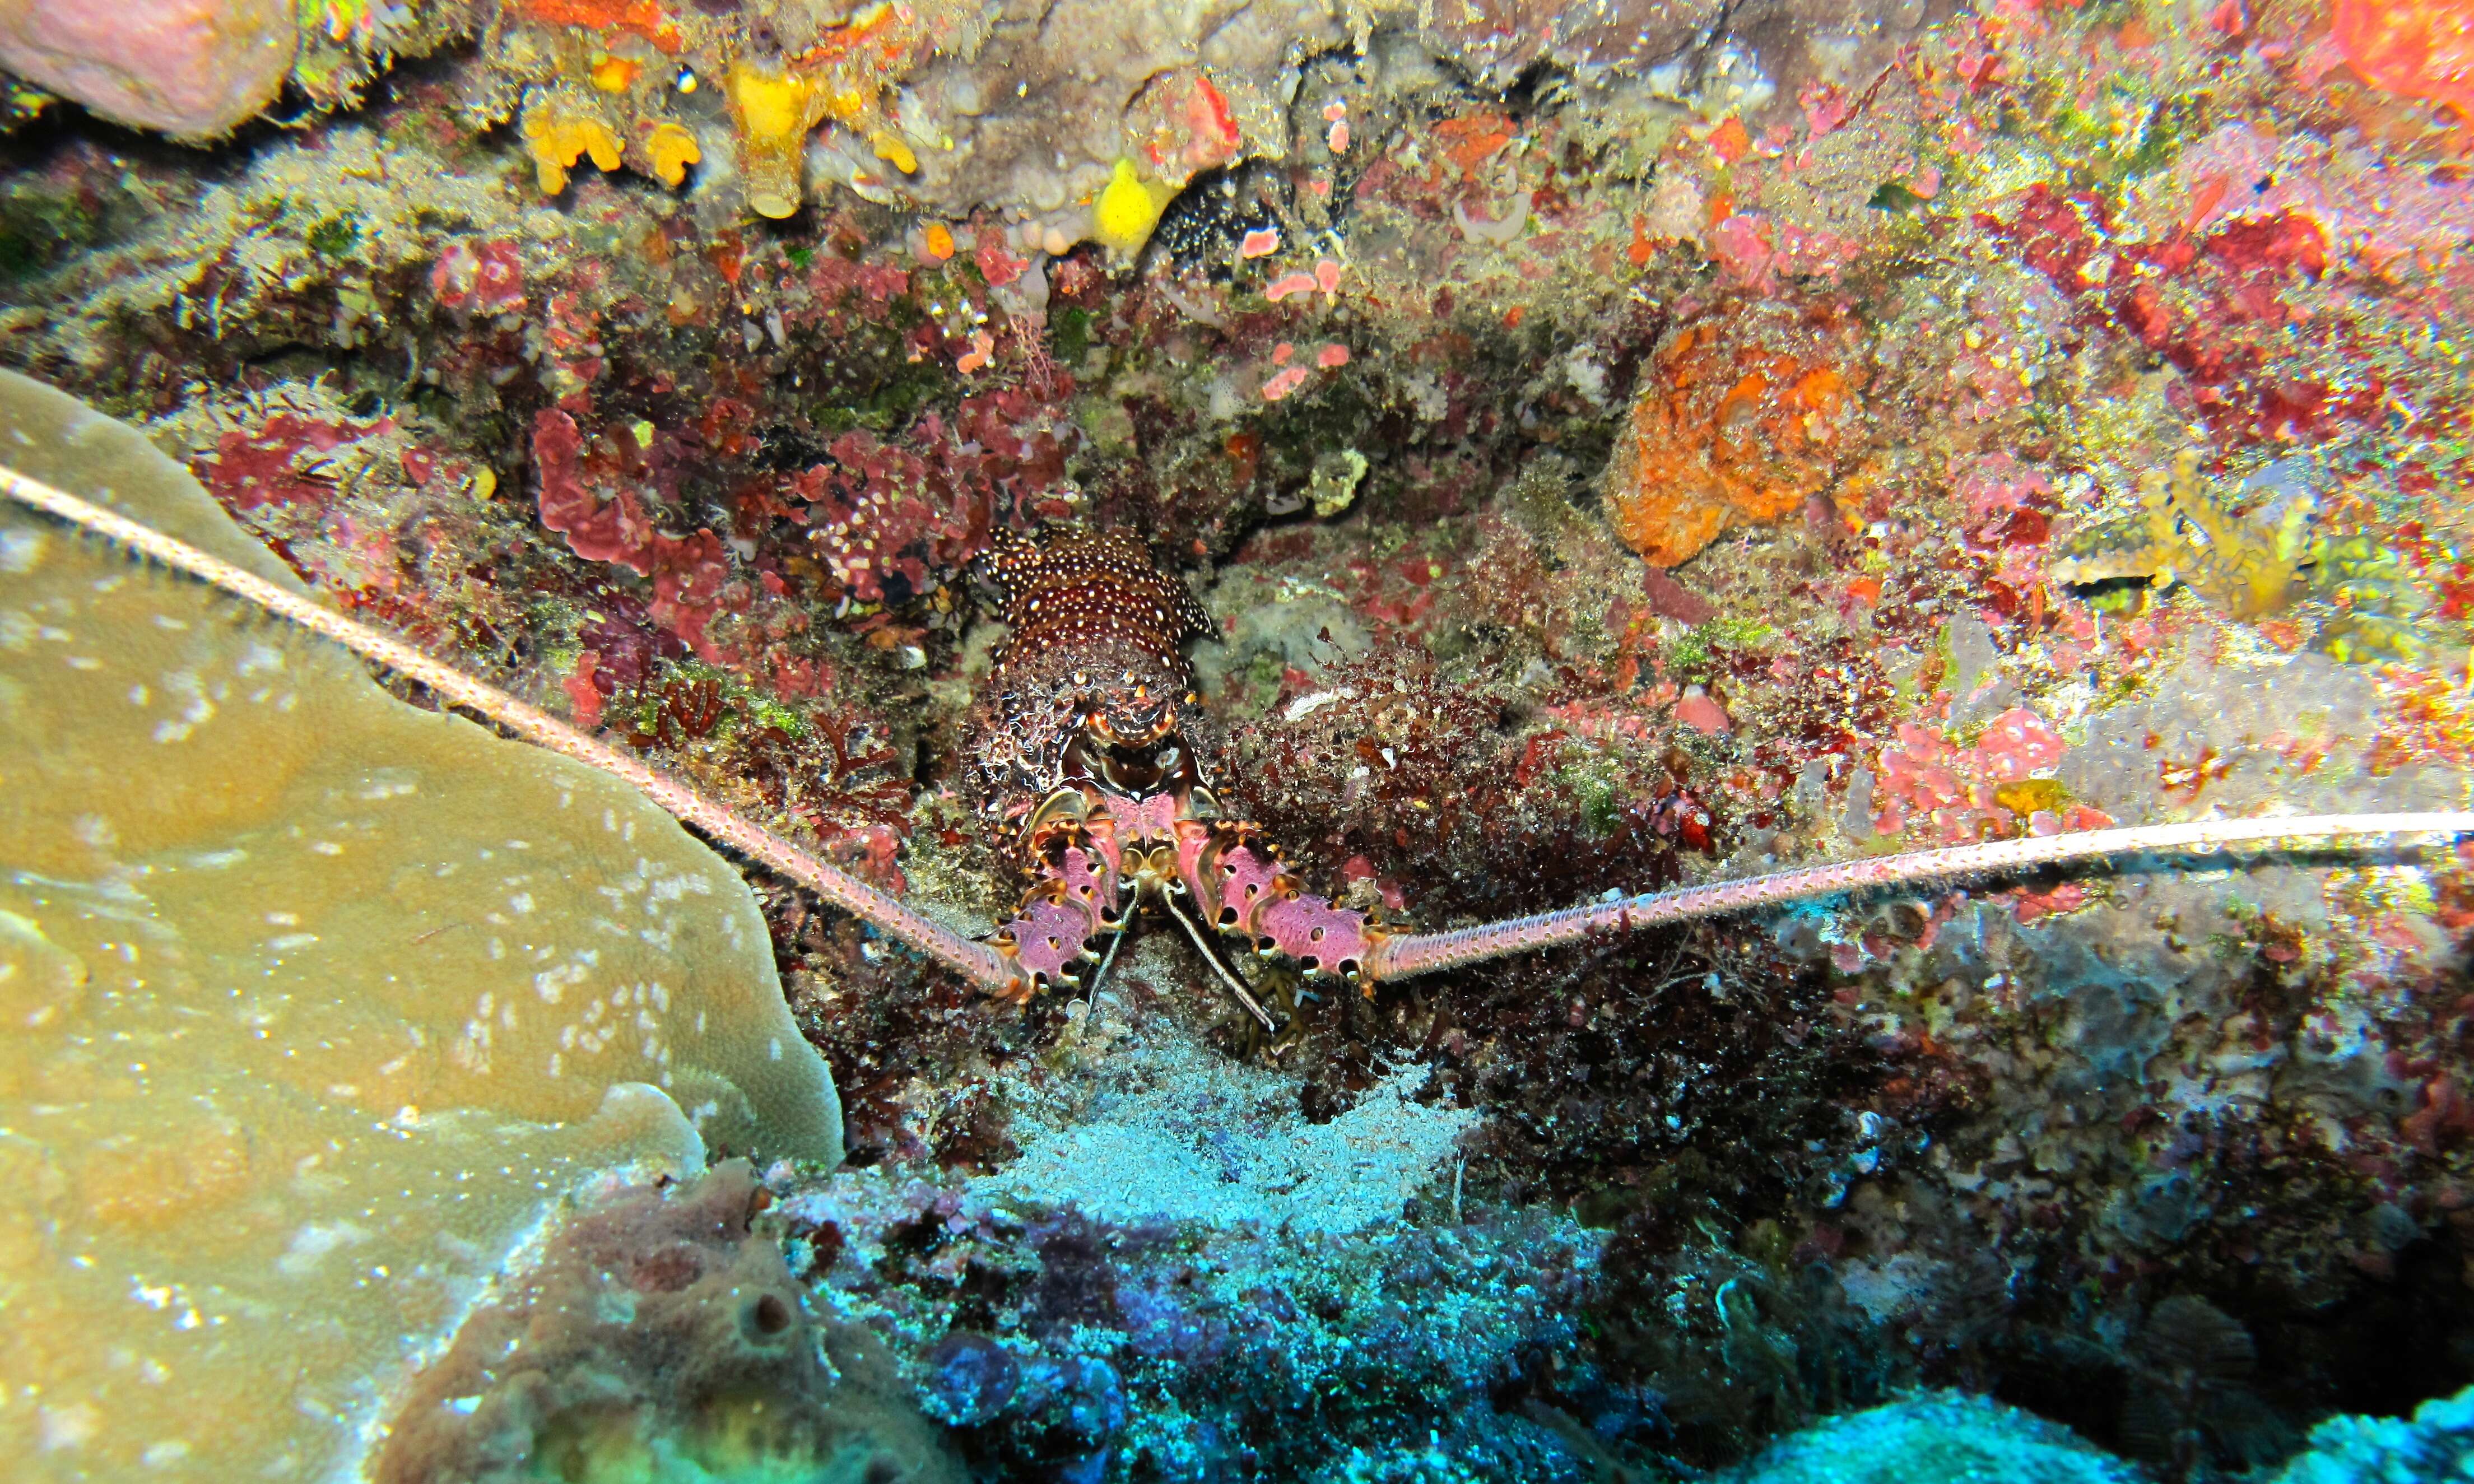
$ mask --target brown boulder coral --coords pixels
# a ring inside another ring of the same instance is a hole
[[[963,1472],[907,1396],[888,1356],[865,1327],[812,1316],[776,1238],[754,1222],[770,1202],[746,1160],[729,1160],[689,1184],[619,1185],[596,1192],[543,1236],[524,1271],[503,1277],[443,1356],[418,1375],[391,1418],[366,1475],[376,1484],[495,1484],[532,1479],[773,1477],[892,1484],[948,1484]]]
[[[274,99],[293,62],[297,46],[293,9],[285,0],[144,0],[125,6],[45,5],[27,0],[0,2],[0,65],[113,120],[195,139],[221,135],[254,116]]]
[[[1857,396],[1868,377],[1856,355],[1856,328],[1841,314],[1742,303],[1718,307],[1675,329],[1660,351],[1610,467],[1605,493],[1615,533],[1655,567],[1672,567],[1689,559],[1732,525],[1774,522],[1832,488],[1863,444]]]

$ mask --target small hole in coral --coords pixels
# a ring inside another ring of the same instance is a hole
[[[789,1303],[778,1295],[768,1293],[761,1296],[749,1306],[746,1317],[748,1327],[758,1336],[768,1338],[779,1335],[790,1326],[794,1317]]]

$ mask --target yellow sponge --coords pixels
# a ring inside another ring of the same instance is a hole
[[[664,121],[655,127],[645,138],[644,148],[651,166],[651,173],[666,185],[676,187],[684,182],[686,166],[701,161],[700,149],[692,134],[683,126],[673,121]]]
[[[741,175],[748,204],[760,214],[771,218],[786,218],[797,212],[803,198],[803,156],[808,133],[825,116],[830,101],[828,90],[802,74],[742,61],[730,74],[728,96],[740,132]]]
[[[1096,200],[1093,212],[1093,236],[1119,256],[1130,257],[1145,244],[1159,220],[1166,195],[1141,179],[1131,158],[1120,158],[1115,163],[1111,181]]]
[[[555,195],[566,189],[570,171],[581,157],[588,156],[604,172],[616,171],[621,164],[621,142],[607,125],[593,117],[570,115],[546,105],[527,108],[521,128],[537,168],[538,181],[545,194]]]

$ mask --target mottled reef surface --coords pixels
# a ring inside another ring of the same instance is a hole
[[[1002,921],[1021,886],[1010,843],[968,807],[959,732],[994,642],[980,557],[1000,534],[1072,523],[1138,530],[1210,612],[1201,700],[1227,742],[1222,792],[1332,897],[1433,928],[1730,873],[2033,832],[2236,814],[2463,807],[2474,772],[2468,78],[2391,43],[2466,18],[2445,5],[1881,3],[890,7],[519,0],[319,10],[278,110],[210,147],[177,145],[20,94],[0,150],[0,359],[140,426],[308,585],[648,759],[975,934]],[[2331,1413],[2400,1413],[2474,1382],[2474,855],[2176,863],[1711,923],[1375,988],[1262,975],[1281,1029],[1261,1034],[1168,925],[1150,923],[1094,992],[1007,1008],[756,874],[788,1004],[841,1092],[848,1162],[730,1169],[691,1196],[606,1206],[569,1240],[618,1249],[678,1224],[706,1257],[636,1260],[648,1321],[531,1329],[562,1381],[399,1444],[391,1468],[585,1479],[685,1449],[713,1477],[826,1443],[747,1419],[824,1395],[810,1330],[864,1387],[884,1474],[1037,1479],[1680,1478],[1738,1464],[1783,1431],[1927,1384],[1985,1392],[2181,1480],[2278,1465]],[[765,1296],[727,1324],[695,1305],[725,1268]],[[623,1269],[555,1254],[524,1301]]]

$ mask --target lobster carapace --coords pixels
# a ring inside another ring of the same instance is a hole
[[[1035,543],[1008,538],[986,558],[1009,631],[970,725],[969,764],[986,814],[1011,831],[1031,881],[1017,915],[994,940],[1024,971],[1011,989],[1018,1000],[1042,984],[1075,985],[1095,942],[1122,934],[1137,907],[1154,906],[1178,923],[1252,1012],[1269,1020],[1210,945],[1208,929],[1295,961],[1302,970],[1361,978],[1383,931],[1363,913],[1306,893],[1251,823],[1225,816],[1213,785],[1216,745],[1182,645],[1208,632],[1207,617],[1180,580],[1162,572],[1141,540],[1125,532],[1064,531]]]

